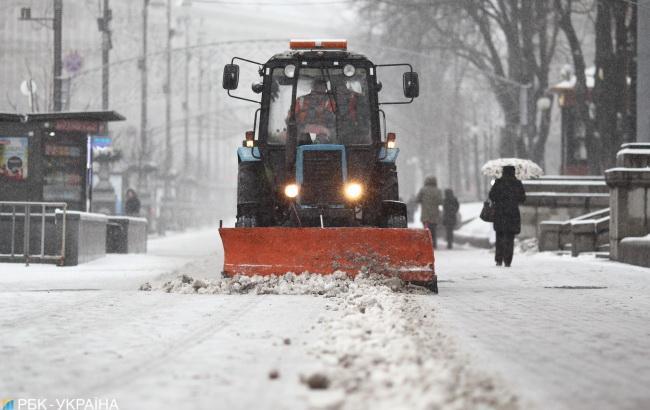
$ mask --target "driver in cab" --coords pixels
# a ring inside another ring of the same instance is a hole
[[[299,144],[320,143],[334,143],[336,122],[335,111],[335,98],[328,93],[326,80],[319,78],[315,78],[312,83],[310,92],[296,99],[295,108],[295,115],[297,127]]]

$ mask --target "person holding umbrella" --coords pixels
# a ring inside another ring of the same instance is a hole
[[[498,267],[505,263],[505,267],[510,267],[512,262],[514,249],[514,236],[521,232],[521,219],[519,209],[519,205],[525,201],[526,197],[523,185],[517,178],[515,174],[515,166],[509,165],[502,166],[502,176],[496,180],[489,193],[489,198],[492,202],[495,211],[494,216],[493,228],[496,233],[496,245],[495,260]]]

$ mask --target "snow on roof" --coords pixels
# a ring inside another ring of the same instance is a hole
[[[551,90],[557,92],[561,92],[574,89],[576,82],[576,76],[572,73],[570,79],[566,79],[552,86],[551,85]],[[588,89],[593,89],[595,85],[595,78],[596,70],[595,65],[585,69],[586,80]],[[627,80],[627,84],[631,86],[631,79],[628,75]]]
[[[609,197],[609,193],[595,192],[531,192],[526,194],[527,197],[572,197],[579,197],[583,198],[586,197]]]
[[[571,90],[575,88],[576,80],[576,76],[572,73],[570,78],[559,82],[550,88],[554,91],[559,92],[567,90]],[[595,83],[595,67],[591,66],[585,70],[586,79],[587,83],[587,88],[593,88]]]
[[[547,185],[582,186],[605,186],[606,184],[604,180],[552,180],[534,179],[536,180],[531,180],[521,181],[525,185]]]
[[[607,173],[616,172],[625,172],[644,173],[650,173],[650,167],[643,168],[639,168],[619,167],[614,167],[616,168],[611,168],[606,170],[605,172]]]
[[[645,149],[650,149],[650,142],[629,142],[621,145],[621,148],[626,148]]]
[[[638,148],[623,148],[617,153],[617,157],[623,155],[623,154],[644,155],[650,155],[650,149]]]
[[[621,239],[621,243],[644,244],[643,245],[650,247],[650,235],[645,235],[647,236],[637,237],[628,237]]]

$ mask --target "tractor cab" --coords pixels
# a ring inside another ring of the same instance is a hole
[[[410,103],[419,94],[418,77],[409,64],[376,65],[361,54],[348,52],[346,40],[291,40],[289,51],[274,55],[265,64],[237,57],[224,67],[223,86],[231,97],[258,103],[260,108],[255,112],[254,130],[247,132],[243,145],[239,150],[238,226],[382,226],[405,225],[406,206],[398,201],[395,161],[397,154],[394,134],[389,134],[379,121],[384,115],[379,105]],[[404,101],[380,102],[378,96],[382,86],[377,77],[378,67],[403,66],[409,69],[403,74]],[[251,85],[253,92],[262,96],[259,101],[232,93],[238,87],[240,68],[237,61],[256,66],[261,79]]]

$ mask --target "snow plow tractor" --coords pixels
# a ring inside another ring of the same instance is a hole
[[[407,205],[399,200],[396,162],[398,151],[395,134],[386,132],[384,115],[380,104],[408,104],[419,95],[418,75],[409,64],[374,64],[363,55],[347,51],[346,40],[291,40],[289,51],[275,55],[264,64],[235,56],[223,69],[223,86],[229,96],[258,104],[253,130],[246,132],[242,147],[238,148],[237,218],[235,228],[219,228],[224,250],[224,275],[281,275],[287,272],[329,274],[342,270],[352,278],[360,272],[371,272],[393,276],[437,290],[431,234],[424,229],[407,229]],[[376,76],[379,68],[400,66],[407,68],[402,77],[404,98],[394,102],[379,102],[382,85]],[[240,76],[238,61],[253,65],[261,78],[252,84],[252,91],[262,97],[258,100],[235,94]]]

